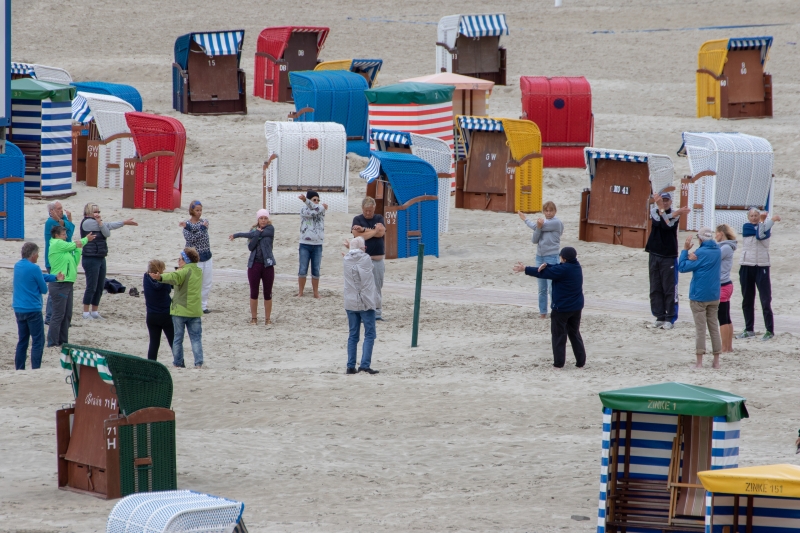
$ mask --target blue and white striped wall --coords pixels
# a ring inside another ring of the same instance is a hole
[[[26,168],[25,181],[25,193],[29,195],[56,196],[70,192],[72,187],[71,158],[72,144],[71,133],[72,113],[71,102],[53,102],[48,99],[42,101],[14,99],[12,103],[12,129],[15,141],[36,142],[41,143],[41,172],[32,172]]]
[[[800,533],[800,499],[792,498],[762,497],[753,497],[753,518],[752,533]],[[723,533],[724,528],[728,528],[729,533],[745,533],[747,517],[747,496],[739,496],[739,506],[738,531],[733,530],[734,495],[716,494],[713,497],[713,528],[711,524],[711,495],[707,495],[706,533]]]

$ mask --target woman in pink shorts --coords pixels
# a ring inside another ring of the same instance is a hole
[[[720,334],[722,342],[722,352],[725,353],[733,352],[732,346],[733,336],[733,327],[730,316],[730,299],[733,292],[733,285],[730,278],[730,274],[733,264],[733,256],[737,246],[736,234],[732,228],[727,224],[717,225],[715,238],[720,248],[721,253],[720,290],[720,302],[718,312],[718,316],[720,328]]]

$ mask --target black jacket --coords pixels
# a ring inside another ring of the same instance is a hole
[[[170,295],[172,289],[171,285],[153,280],[146,272],[143,279],[143,289],[147,313],[163,314],[170,315],[171,298]]]
[[[669,258],[678,258],[678,231],[679,223],[677,219],[671,227],[659,217],[659,220],[655,220],[651,215],[650,219],[651,223],[651,231],[645,249],[646,252],[656,255]],[[665,212],[670,213],[671,209]]]
[[[567,262],[554,265],[549,265],[543,270],[539,272],[537,267],[525,267],[525,274],[539,278],[552,280],[552,296],[551,307],[554,312],[568,312],[582,310],[584,306],[584,299],[582,291],[583,276],[581,267],[576,258]]]

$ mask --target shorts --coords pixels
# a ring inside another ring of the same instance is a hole
[[[725,302],[729,302],[733,292],[733,285],[730,281],[720,286],[720,301],[721,303]]]

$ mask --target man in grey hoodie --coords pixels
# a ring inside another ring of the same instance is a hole
[[[376,315],[375,311],[378,298],[373,272],[373,262],[371,258],[366,252],[365,238],[357,237],[349,241],[349,251],[344,257],[344,305],[348,318],[349,325],[347,374],[355,374],[359,372],[365,372],[376,375],[379,371],[370,368],[373,347],[376,336]],[[356,372],[357,347],[363,322],[365,333],[360,366]]]

